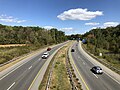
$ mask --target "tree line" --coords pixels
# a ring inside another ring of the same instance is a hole
[[[39,45],[37,44],[42,45],[47,45],[55,43],[60,43],[66,40],[67,40],[67,39],[64,32],[62,31],[60,31],[54,28],[49,30],[43,29],[45,28],[37,27],[32,27],[28,26],[30,27],[16,26],[8,26],[0,24],[0,44],[32,44]]]
[[[94,29],[91,30],[83,35],[84,38],[87,38],[88,44],[92,44],[93,45],[97,48],[100,48],[108,50],[114,53],[120,53],[120,25],[119,25],[115,27],[108,27],[105,29],[100,28]]]
[[[91,45],[95,46],[95,48],[100,48],[108,50],[114,53],[120,53],[120,25],[115,26],[117,27],[108,27],[104,29],[103,28],[99,28],[93,29],[88,32],[86,32],[86,33],[82,35],[80,34],[69,35],[66,37],[70,40],[78,40],[76,39],[83,40],[83,39],[87,40],[87,44],[88,46]]]

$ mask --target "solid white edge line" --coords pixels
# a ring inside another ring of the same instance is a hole
[[[9,90],[15,85],[15,81],[14,83],[6,90]]]
[[[120,84],[120,82],[115,79],[111,76],[105,72],[104,71],[105,74],[115,81],[119,84]]]

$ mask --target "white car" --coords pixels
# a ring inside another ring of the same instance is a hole
[[[46,59],[49,55],[49,54],[50,53],[46,52],[42,55],[42,59]]]

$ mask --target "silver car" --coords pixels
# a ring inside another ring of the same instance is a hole
[[[92,67],[91,71],[96,74],[102,74],[103,72],[101,67],[99,66],[96,66]]]

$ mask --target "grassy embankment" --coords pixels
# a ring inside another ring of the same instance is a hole
[[[83,48],[85,48],[88,52],[92,53],[94,55],[98,58],[103,61],[102,62],[104,62],[107,63],[109,65],[108,67],[111,68],[111,67],[115,67],[116,69],[120,70],[120,60],[119,59],[120,59],[120,54],[111,53],[110,51],[101,48],[97,48],[95,49],[95,46],[92,45],[92,46],[90,45],[88,46],[86,44],[82,44]],[[99,56],[99,53],[102,53],[102,56]],[[120,74],[120,72],[118,72],[118,71],[114,70],[115,71]],[[92,47],[92,48],[91,47]],[[104,63],[103,63],[104,64]]]
[[[71,83],[70,85],[70,80],[67,70],[66,65],[66,61],[67,51],[70,44],[65,46],[61,49],[60,49],[51,61],[47,70],[42,81],[40,85],[39,90],[45,90],[49,75],[50,72],[49,71],[51,70],[53,62],[55,62],[55,64],[53,70],[51,79],[50,86],[49,90],[72,90]],[[78,83],[78,79],[76,79],[76,77],[74,73],[74,69],[73,71],[71,64],[70,66],[70,61],[69,64],[68,64],[71,70],[72,70],[73,78],[74,81],[76,86],[78,87],[78,90],[82,90],[81,87],[80,83]]]
[[[31,45],[27,46],[23,45],[24,46],[19,45],[21,46],[17,45],[18,46],[14,45],[16,46],[11,45],[13,46],[9,45],[11,46],[4,46],[6,47],[2,46],[0,48],[0,64],[2,64],[10,60],[17,58],[17,57],[28,53],[32,51],[36,50],[40,48],[44,47],[46,46],[41,46],[43,47],[39,46]]]

